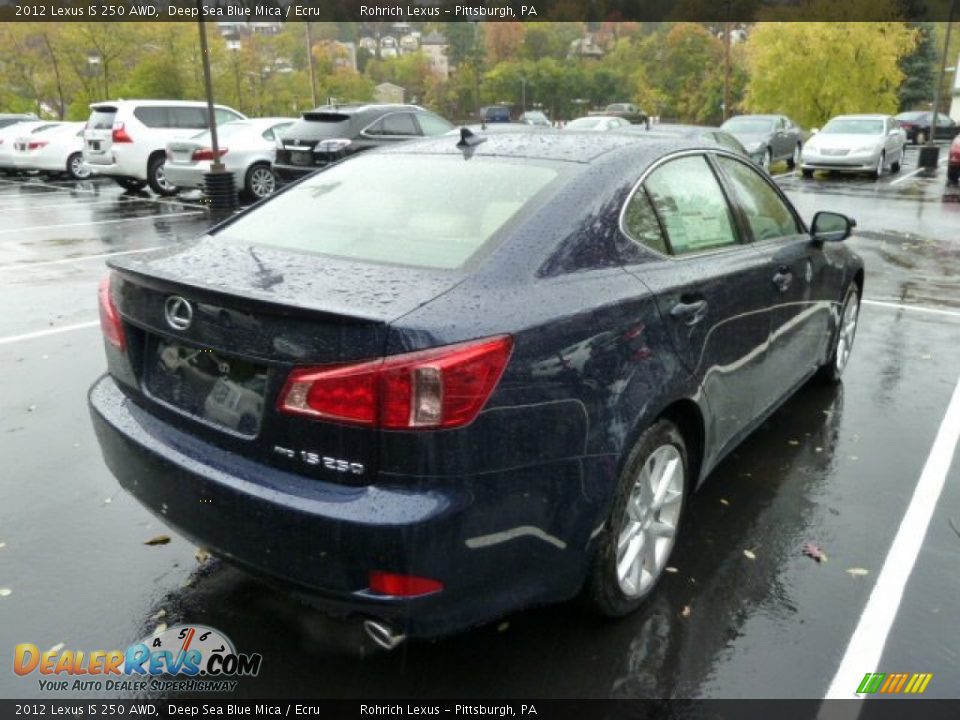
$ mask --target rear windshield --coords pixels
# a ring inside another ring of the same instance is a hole
[[[488,243],[497,231],[550,185],[560,172],[555,165],[482,158],[465,159],[461,156],[364,155],[342,162],[305,180],[222,229],[222,238],[359,260],[452,270],[463,266]]]
[[[88,127],[91,129],[97,129],[101,130],[108,129],[112,129],[116,112],[115,109],[98,108],[93,110],[88,121]]]
[[[303,114],[303,119],[296,122],[284,131],[283,135],[287,137],[298,137],[298,133],[303,133],[312,138],[321,137],[346,137],[351,123],[351,116],[343,113],[323,112],[308,112]]]

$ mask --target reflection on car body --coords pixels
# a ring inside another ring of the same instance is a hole
[[[107,463],[124,487],[184,535],[247,567],[314,594],[316,602],[339,616],[363,619],[380,638],[427,637],[454,632],[523,607],[584,595],[596,610],[612,617],[629,613],[651,595],[670,557],[689,495],[721,460],[814,373],[836,383],[850,360],[864,278],[861,260],[843,243],[854,224],[842,215],[820,212],[808,228],[776,185],[748,160],[711,142],[620,133],[493,133],[464,149],[450,135],[371,151],[324,169],[231,219],[190,245],[151,255],[116,257],[100,298],[109,373],[90,389],[91,416]],[[164,302],[171,296],[255,317],[256,332],[205,315],[179,331],[163,317]],[[261,412],[257,427],[242,427],[243,409]],[[213,280],[206,268],[214,257],[223,271]],[[213,498],[216,514],[201,506],[197,498]]]

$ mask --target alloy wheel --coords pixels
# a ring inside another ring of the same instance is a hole
[[[82,156],[77,155],[71,158],[70,165],[70,171],[73,177],[77,179],[85,179],[90,177],[91,172],[87,166],[83,162]]]
[[[850,296],[844,310],[838,337],[836,352],[836,369],[838,375],[842,373],[849,359],[854,341],[857,328],[859,307],[859,297],[855,291]]]
[[[251,172],[250,179],[250,186],[251,194],[258,199],[268,196],[274,192],[276,185],[275,177],[270,169],[263,167],[258,167]]]
[[[684,467],[680,452],[674,445],[665,444],[653,451],[642,465],[626,504],[616,547],[616,571],[620,589],[627,596],[633,598],[641,596],[650,589],[662,573],[674,544],[683,503]]]
[[[154,177],[157,185],[165,191],[172,191],[175,187],[166,178],[165,172],[161,164],[154,173]]]

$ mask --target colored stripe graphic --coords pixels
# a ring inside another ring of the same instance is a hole
[[[876,693],[893,694],[922,694],[933,677],[932,673],[893,673],[889,674],[883,673],[866,673],[857,689],[855,694],[872,694]]]

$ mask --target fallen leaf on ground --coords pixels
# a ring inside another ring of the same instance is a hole
[[[112,502],[112,498],[110,497],[108,497],[104,499],[102,504],[104,505],[113,503]]]
[[[859,459],[859,457],[854,455],[852,455],[848,458],[852,461],[858,461]]]
[[[9,596],[12,592],[13,591],[9,588],[0,588],[0,597],[5,597]]]
[[[203,548],[198,548],[195,552],[195,558],[197,562],[201,564],[207,561],[211,557],[210,552]]]
[[[668,566],[665,568],[665,572],[670,573],[677,573],[678,569],[672,566]]]
[[[503,622],[498,625],[497,630],[499,632],[504,632],[508,629],[510,625],[509,622]]]
[[[4,542],[0,542],[0,549],[6,547],[6,543]]]
[[[819,563],[828,561],[827,555],[819,545],[809,542],[802,545],[802,550],[803,554],[815,560]]]
[[[799,445],[799,441],[795,440],[788,440],[788,444],[793,446],[797,446]]]
[[[720,501],[721,504],[725,506],[729,506],[729,504],[730,504],[728,500],[724,498],[721,498]]]
[[[151,546],[168,544],[170,541],[170,537],[166,535],[158,535],[148,540],[143,543],[145,545]]]
[[[687,605],[685,606],[684,606],[680,614],[683,618],[689,617],[692,611],[692,610],[691,606]]]
[[[845,571],[849,574],[853,576],[864,576],[870,573],[868,571],[867,569],[858,567],[849,568]]]
[[[822,452],[822,447],[815,447],[815,452],[819,453]]]
[[[755,560],[756,556],[754,552],[750,550],[744,550],[743,552],[744,556],[751,560]]]

